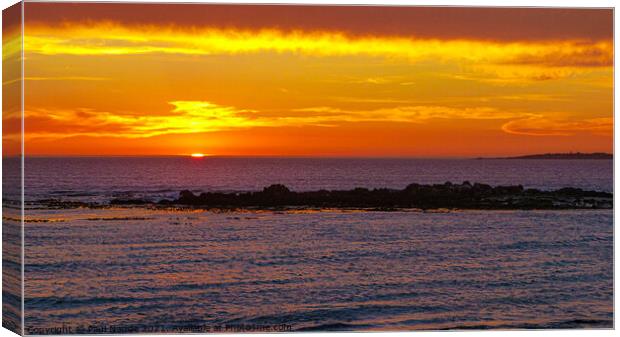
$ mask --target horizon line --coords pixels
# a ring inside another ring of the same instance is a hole
[[[244,155],[224,155],[218,154],[216,155],[206,154],[202,157],[194,158],[191,153],[185,154],[43,154],[23,155],[19,154],[15,155],[2,155],[3,158],[19,157],[44,158],[101,158],[105,157],[114,158],[134,158],[139,157],[148,158],[177,157],[193,158],[197,160],[211,158],[306,158],[310,159],[314,158],[319,159],[417,159],[496,159],[538,155],[577,154],[601,154],[614,156],[613,152],[598,151],[592,152],[570,152],[553,152],[522,154],[490,155],[448,155],[444,156],[422,155],[389,155],[385,156],[379,155]]]

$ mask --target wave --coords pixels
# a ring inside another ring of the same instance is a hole
[[[610,329],[614,327],[613,320],[607,319],[572,319],[568,320],[544,323],[528,323],[506,324],[495,325],[489,324],[458,325],[437,329],[438,330],[487,330],[491,329],[496,330],[511,330],[534,329],[590,329],[594,328],[601,329]]]
[[[308,326],[299,328],[294,330],[300,332],[327,331],[356,331],[369,329],[374,327],[373,325],[365,324],[352,324],[336,322],[337,323],[328,323]]]

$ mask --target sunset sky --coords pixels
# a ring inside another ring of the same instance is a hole
[[[25,3],[25,147],[27,155],[182,155],[198,152],[216,155],[388,156],[490,156],[573,151],[612,151],[613,117],[613,26],[611,9],[486,9],[464,8],[188,5]],[[19,81],[4,80],[3,88],[19,85]]]

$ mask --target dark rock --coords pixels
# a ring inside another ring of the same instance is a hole
[[[587,191],[576,188],[565,188],[554,191],[542,191],[535,189],[524,189],[522,185],[493,187],[489,185],[465,181],[461,184],[448,183],[431,185],[411,184],[402,190],[379,188],[371,190],[359,187],[352,190],[325,190],[302,192],[295,192],[280,184],[271,185],[258,192],[234,193],[203,193],[198,196],[187,190],[181,192],[179,198],[171,203],[185,205],[192,205],[213,208],[241,208],[245,207],[258,208],[308,207],[391,209],[413,208],[428,209],[450,208],[463,209],[554,209],[613,208],[613,195],[607,192]],[[588,202],[583,199],[590,198]]]
[[[111,205],[141,205],[150,204],[151,202],[147,200],[141,199],[112,199],[110,202]]]
[[[285,195],[291,192],[290,191],[287,186],[285,186],[281,184],[275,184],[264,188],[263,193],[270,195]]]

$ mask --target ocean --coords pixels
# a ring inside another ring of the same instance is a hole
[[[114,197],[174,198],[182,188],[197,191],[249,191],[280,182],[293,190],[346,189],[357,187],[403,188],[410,183],[476,182],[546,189],[573,187],[603,191],[613,191],[613,164],[611,160],[505,160],[341,159],[283,158],[87,157],[83,158],[27,158],[25,184],[29,208],[26,212],[25,235],[25,321],[27,333],[59,333],[61,326],[78,333],[143,332],[232,332],[334,330],[401,330],[613,327],[613,210],[509,211],[365,211],[337,210],[287,211],[210,211],[195,209],[158,209],[134,207],[53,209],[37,206],[36,200],[53,198],[105,203]]]
[[[442,159],[290,158],[209,157],[202,158],[180,157],[78,157],[56,158],[31,157],[25,159],[25,196],[31,200],[57,198],[106,202],[111,197],[146,197],[154,200],[177,197],[179,192],[184,189],[195,191],[256,191],[275,183],[283,184],[296,191],[304,191],[324,189],[352,189],[356,187],[377,188],[403,188],[412,182],[421,184],[470,181],[495,185],[522,185],[527,188],[552,189],[571,187],[611,192],[613,188],[613,160],[498,160]]]

